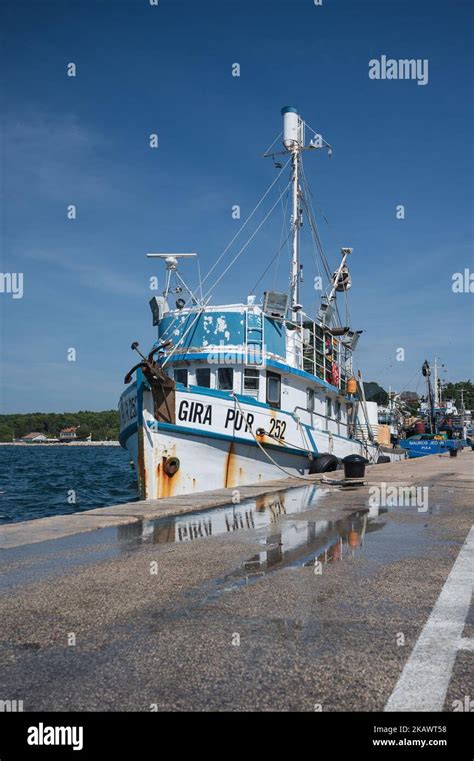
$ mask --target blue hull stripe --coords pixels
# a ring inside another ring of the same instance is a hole
[[[119,437],[119,442],[122,447],[126,449],[126,442],[133,434],[137,432],[138,428],[137,421],[127,426],[124,430],[120,432]]]
[[[148,422],[147,425],[151,430],[169,432],[184,435],[195,435],[201,437],[227,441],[255,447],[258,446],[255,441],[224,434],[220,434],[210,431],[203,431],[199,429],[182,427],[170,424],[153,422]],[[298,449],[287,447],[283,447],[276,444],[270,444],[264,443],[265,448],[277,450],[286,454],[298,455],[301,457],[307,457],[306,452]],[[119,440],[122,447],[126,449],[126,443],[130,437],[137,432],[139,426],[135,423],[130,425],[120,433]],[[312,438],[311,434],[309,434],[314,447],[313,454],[317,454],[317,449]]]
[[[215,432],[165,423],[148,422],[147,424],[150,429],[160,431],[180,434],[185,436],[190,435],[241,444],[247,446],[259,447],[255,441],[227,434],[215,433]],[[276,450],[286,454],[297,455],[301,457],[307,457],[307,452],[293,448],[280,446],[276,444],[266,444],[262,445],[266,448]]]

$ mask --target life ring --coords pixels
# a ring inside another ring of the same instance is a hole
[[[339,277],[337,271],[333,273],[332,280],[334,286],[337,292],[343,292],[349,290],[352,285],[351,277],[347,265],[344,265],[339,273]]]

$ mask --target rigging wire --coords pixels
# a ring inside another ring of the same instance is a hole
[[[280,133],[278,135],[266,151],[265,150],[264,156],[268,156],[273,154],[270,153],[272,147],[273,147],[278,140],[282,137],[283,133],[283,131],[280,131]]]
[[[315,245],[318,250],[328,279],[331,279],[331,274],[332,274],[320,237],[316,222],[311,198],[311,194],[305,174],[303,162],[301,162],[301,172],[302,182],[304,189],[304,193],[303,200],[310,227],[313,235]]]
[[[239,229],[214,263],[203,279],[200,278],[199,286],[202,300],[206,300],[206,296],[202,297],[202,287],[211,274],[240,234],[254,215],[274,186],[279,180],[291,160],[290,156],[287,161],[260,199],[255,207],[242,224]],[[162,341],[166,337],[175,325],[179,317],[179,313],[173,319],[163,333],[161,337]],[[187,307],[194,300],[191,294],[182,309]],[[212,287],[213,289],[222,278],[222,276],[214,284]],[[289,188],[290,181],[285,189]],[[257,231],[262,226],[260,225]]]
[[[310,227],[313,237],[314,244],[318,251],[329,283],[332,283],[333,275],[323,248],[315,218],[314,210],[312,206],[311,195],[312,195],[308,185],[302,162],[301,161],[302,175],[302,182],[304,190],[302,201],[305,208]],[[334,311],[336,318],[336,324],[342,325],[337,299],[334,299],[333,304]]]
[[[220,281],[247,247],[269,217],[280,201],[280,195],[251,236],[238,252],[228,265],[227,267],[207,292],[204,297],[204,303],[197,312],[195,317],[178,342],[171,350],[163,362],[163,367],[169,362],[184,339],[188,334],[204,310],[211,297],[212,289],[215,288]],[[164,335],[173,323],[177,320],[179,315],[178,314],[163,334]],[[282,192],[285,193],[290,184],[291,180]]]
[[[202,284],[208,279],[210,275],[225,255],[238,236],[246,226],[255,213],[267,196],[272,188],[279,180],[292,158],[290,157],[282,168],[250,214],[221,254],[203,279]]]
[[[283,198],[281,202],[282,208],[282,225],[280,237],[280,247],[277,252],[278,256],[274,272],[273,285],[273,290],[275,290],[277,276],[278,272],[279,264],[279,255],[283,246],[282,241],[285,230],[286,225],[288,202],[290,193],[288,188],[285,201],[285,205],[283,207]],[[285,241],[285,244],[291,236],[291,231]],[[279,183],[279,191],[281,189]]]
[[[265,275],[268,271],[275,260],[280,255],[281,251],[291,237],[291,231],[286,239],[281,245],[275,254],[272,258],[268,265],[259,278],[253,287],[249,292],[252,293],[256,291],[257,287]]]
[[[279,196],[269,211],[247,241],[241,248],[227,266],[226,268],[217,279],[214,284],[206,293],[205,298],[210,297],[213,290],[227,273],[243,252],[248,246],[258,232],[281,200],[281,196]],[[283,192],[284,194],[290,186],[291,181],[289,181]]]

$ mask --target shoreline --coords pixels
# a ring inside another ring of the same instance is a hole
[[[0,442],[0,446],[36,447],[45,446],[49,447],[56,446],[64,447],[67,446],[120,446],[120,442],[117,440],[111,440],[109,441],[84,441],[62,442],[20,442],[22,441],[14,442]]]
[[[55,515],[0,525],[0,550],[24,544],[32,544],[96,530],[165,517],[169,518],[232,504],[234,489],[231,487],[158,499],[139,500],[65,514]],[[340,486],[324,483],[325,474],[314,474],[303,481],[295,477],[290,477],[246,485],[239,487],[241,501],[281,491],[287,491],[307,485],[312,482],[314,486],[325,487],[336,493],[346,506],[365,506],[370,486],[377,485],[382,481],[410,486],[422,483],[434,475],[440,475],[460,462],[467,463],[470,452],[453,461],[444,455],[434,455],[392,463],[366,466],[364,485],[353,491],[341,490]]]

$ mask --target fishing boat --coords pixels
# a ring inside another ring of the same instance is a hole
[[[437,405],[437,399],[431,381],[431,368],[429,363],[426,359],[422,367],[422,374],[426,380],[427,394],[426,425],[429,431],[425,431],[425,422],[421,423],[421,431],[401,440],[399,445],[407,451],[409,458],[416,458],[436,454],[444,454],[449,453],[454,455],[467,443],[454,433],[452,426],[440,425],[440,410]]]
[[[288,291],[264,290],[260,298],[254,292],[236,303],[213,305],[212,291],[228,274],[263,223],[231,258],[228,245],[204,279],[191,288],[181,270],[197,253],[150,253],[146,256],[163,260],[166,269],[164,295],[151,298],[150,305],[158,338],[144,355],[136,342],[132,344],[140,359],[125,376],[126,388],[119,401],[120,443],[127,449],[136,468],[141,496],[149,499],[242,485],[288,476],[308,478],[309,474],[335,470],[346,455],[359,454],[371,463],[405,458],[406,450],[379,446],[370,425],[361,376],[354,378],[353,354],[362,331],[351,328],[347,316],[341,320],[337,297],[342,296],[347,308],[347,292],[353,285],[348,265],[354,249],[343,247],[336,270],[330,267],[321,243],[303,164],[303,154],[332,149],[302,118],[293,106],[282,108],[283,129],[264,155],[271,158],[278,174],[231,241],[232,245],[288,170],[289,178],[263,222],[278,205],[285,211],[287,237],[277,254],[287,245],[290,270]],[[319,303],[306,313],[300,301],[302,276],[301,229],[306,218],[312,245],[322,271]],[[202,288],[219,264],[223,269],[210,287]],[[282,151],[273,147],[282,138]]]

